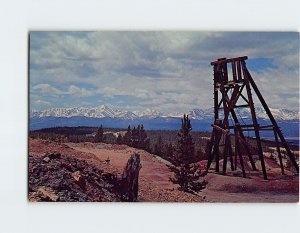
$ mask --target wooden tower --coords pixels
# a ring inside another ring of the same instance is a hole
[[[284,174],[284,168],[280,148],[280,144],[284,147],[290,160],[299,174],[299,168],[294,156],[291,151],[267,104],[250,74],[246,66],[247,56],[229,59],[221,58],[211,63],[214,73],[214,124],[212,124],[212,133],[211,138],[208,142],[206,150],[208,157],[207,169],[209,169],[213,160],[215,160],[215,171],[219,173],[219,160],[223,156],[223,169],[222,173],[226,174],[227,161],[229,157],[232,172],[237,169],[238,160],[244,177],[246,177],[245,168],[245,160],[249,161],[253,170],[257,170],[254,157],[258,157],[260,161],[264,179],[268,180],[261,142],[260,131],[269,130],[273,131],[282,174]],[[260,125],[257,119],[251,89],[253,90],[270,120],[271,125]],[[251,122],[246,124],[243,120],[241,123],[237,115],[237,108],[249,108],[251,115]],[[245,131],[254,131],[256,143],[256,146],[251,146],[246,140],[244,135]],[[234,137],[234,151],[230,139]],[[230,132],[234,134],[231,136]]]

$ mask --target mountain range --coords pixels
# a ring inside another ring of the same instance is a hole
[[[191,119],[195,119],[199,120],[204,119],[211,120],[213,117],[213,108],[203,109],[193,109],[187,112],[183,113],[175,113],[165,114],[159,111],[151,109],[147,109],[143,111],[132,111],[134,112],[120,110],[110,105],[103,105],[98,107],[84,107],[62,108],[53,108],[41,111],[34,110],[30,111],[30,118],[56,117],[65,118],[79,117],[96,118],[109,118],[125,120],[132,120],[141,118],[143,119],[166,118],[181,118],[184,114],[188,114]],[[276,109],[270,108],[271,111],[275,119],[280,120],[288,121],[299,120],[299,112],[285,109]],[[256,107],[256,112],[257,118],[262,119],[268,119],[267,115],[264,110],[264,109],[260,107]],[[241,109],[237,111],[238,116],[244,119],[250,118],[250,113],[249,109]]]

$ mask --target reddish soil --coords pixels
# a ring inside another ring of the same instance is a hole
[[[183,192],[177,190],[177,186],[168,181],[171,174],[166,166],[168,162],[156,156],[142,150],[140,150],[123,145],[114,145],[102,143],[67,143],[63,144],[40,140],[30,140],[29,147],[30,154],[33,156],[41,156],[47,152],[58,152],[65,155],[74,157],[78,159],[82,159],[90,163],[107,172],[117,173],[121,174],[131,154],[135,152],[139,153],[142,167],[140,171],[139,182],[139,201],[150,202],[201,202],[205,201],[201,195],[195,195]],[[109,159],[109,163],[105,162]]]
[[[152,202],[250,202],[298,202],[299,194],[299,179],[298,175],[293,175],[290,171],[288,176],[281,176],[277,165],[267,159],[269,179],[268,181],[264,181],[261,176],[261,172],[256,172],[246,173],[249,178],[235,177],[229,171],[227,176],[215,174],[211,171],[205,178],[208,182],[207,188],[195,195],[177,190],[177,186],[171,183],[168,178],[173,175],[166,166],[168,162],[150,153],[123,145],[114,145],[102,143],[56,143],[47,141],[30,139],[29,144],[29,151],[32,156],[41,156],[46,152],[58,152],[64,155],[71,156],[88,162],[105,171],[121,174],[131,154],[136,153],[140,154],[142,167],[140,171],[139,184],[139,201]]]

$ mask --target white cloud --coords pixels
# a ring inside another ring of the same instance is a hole
[[[43,106],[44,108],[44,106],[48,107],[50,104],[50,102],[41,100],[39,99],[40,100],[36,100],[35,103],[36,105]]]
[[[42,83],[44,84],[39,84],[32,87],[32,90],[37,91],[41,94],[44,95],[51,95],[53,96],[65,94],[64,92],[48,84],[46,84]]]
[[[32,43],[37,45],[31,47],[30,57],[31,61],[30,78],[36,85],[34,90],[54,95],[85,97],[96,95],[102,96],[103,101],[107,98],[118,103],[123,96],[129,96],[137,100],[134,107],[141,108],[146,105],[151,108],[151,104],[160,111],[169,111],[177,107],[183,109],[193,107],[209,107],[213,105],[212,94],[212,68],[209,63],[219,57],[230,57],[248,55],[249,59],[266,58],[273,61],[274,67],[268,67],[260,72],[250,71],[257,82],[262,93],[268,101],[269,106],[284,106],[290,108],[295,108],[295,98],[298,98],[299,66],[299,38],[297,33],[255,33],[186,32],[106,32],[64,33],[58,33],[32,34]],[[52,83],[65,87],[68,91],[62,91],[57,88],[45,85],[50,79]],[[268,97],[276,94],[280,98],[272,98]],[[288,94],[294,93],[294,96],[285,97]],[[98,104],[96,99],[94,105]]]
[[[93,95],[92,91],[90,91],[84,88],[80,88],[74,85],[71,85],[68,90],[68,94],[70,94],[76,97],[86,97],[91,96]]]

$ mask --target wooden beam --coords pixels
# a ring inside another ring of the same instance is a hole
[[[234,61],[230,64],[232,64],[232,68],[233,80],[236,81],[237,81],[236,70],[236,62]]]
[[[236,152],[239,158],[242,171],[244,179],[245,178],[246,178],[245,168],[244,167],[243,158],[240,150],[240,146],[238,136],[238,130],[236,127],[235,132],[235,144]]]
[[[211,65],[213,65],[225,63],[235,62],[236,61],[247,60],[248,58],[247,56],[243,56],[241,57],[226,59],[227,58],[223,59],[219,59],[216,61],[211,62]]]
[[[237,63],[237,71],[238,77],[237,75],[238,81],[242,81],[242,78],[241,65],[239,60]]]
[[[277,151],[280,163],[280,164],[282,175],[284,175],[284,168],[282,158],[279,144],[278,139],[277,133],[275,129],[272,131],[274,131],[274,135],[276,144]]]
[[[250,86],[249,79],[248,75],[245,70],[246,69],[244,60],[242,63],[242,67],[244,75],[245,83],[248,97],[250,108],[250,110],[254,127],[255,131],[254,129],[257,145],[257,150],[261,163],[264,179],[267,180],[267,176],[265,164],[263,154],[260,136],[259,131],[259,125],[257,121],[254,105],[253,98],[252,100],[252,95]]]

